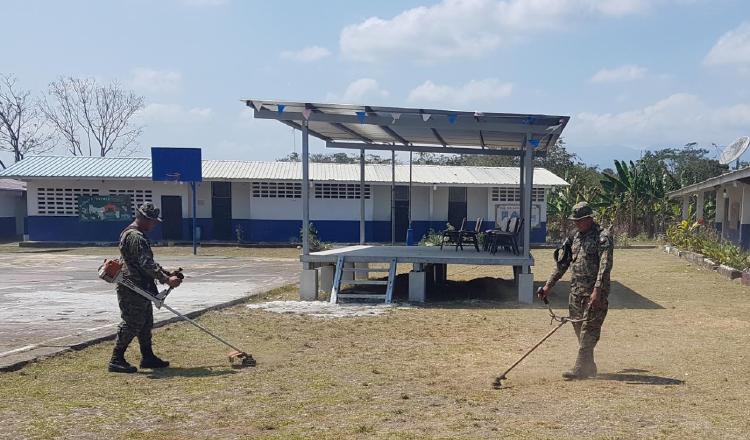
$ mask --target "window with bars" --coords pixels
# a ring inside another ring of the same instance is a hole
[[[520,201],[520,193],[519,188],[503,187],[496,187],[492,189],[492,202],[516,202]],[[532,188],[532,202],[544,202],[545,188]]]
[[[77,188],[37,188],[37,209],[38,215],[55,216],[79,216],[78,197],[84,195],[99,195],[99,189]]]
[[[320,199],[360,199],[360,184],[342,184],[320,183],[315,183],[315,198]],[[371,190],[370,185],[364,185],[365,199],[371,199]]]
[[[110,195],[125,195],[130,196],[131,206],[131,213],[135,213],[138,207],[147,202],[153,202],[153,195],[152,190],[134,189],[110,189],[109,192]]]
[[[301,183],[289,182],[252,182],[252,187],[251,192],[253,198],[289,198],[296,199],[301,198],[302,187]]]

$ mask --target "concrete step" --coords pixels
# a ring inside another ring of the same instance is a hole
[[[349,285],[384,285],[384,286],[388,284],[388,281],[384,280],[341,280],[341,284],[344,285],[344,284]]]
[[[373,299],[384,300],[386,296],[385,294],[338,294],[338,299]]]
[[[389,268],[345,268],[347,267],[341,269],[346,272],[364,273],[377,272],[383,273],[387,273],[389,272]]]

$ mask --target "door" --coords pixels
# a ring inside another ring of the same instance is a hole
[[[467,217],[467,189],[464,187],[449,187],[448,214],[448,222],[457,229],[459,229],[462,223],[463,219]]]
[[[409,186],[396,186],[395,189],[394,206],[395,228],[395,242],[406,242],[406,235],[409,224]]]
[[[212,182],[212,210],[213,240],[230,241],[233,239],[232,234],[232,211],[231,182]]]
[[[162,236],[164,240],[173,241],[179,241],[183,239],[182,230],[182,200],[181,196],[162,196],[161,198]]]

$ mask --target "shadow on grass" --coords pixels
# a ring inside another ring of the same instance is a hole
[[[144,374],[146,374],[149,379],[162,379],[176,377],[186,377],[190,378],[207,377],[212,377],[237,374],[237,371],[224,366],[214,366],[210,367],[196,367],[188,368],[172,367],[164,369],[156,369]],[[222,368],[220,369],[213,369],[215,368]]]
[[[517,300],[517,290],[513,280],[488,277],[483,277],[465,281],[457,281],[449,280],[443,284],[428,286],[427,302],[423,307],[456,308],[460,309],[473,308],[537,308],[544,305],[535,297],[535,303],[530,305],[519,304]],[[609,309],[663,309],[664,307],[633,290],[618,281],[612,281],[609,297]],[[567,309],[570,289],[570,281],[560,281],[554,288],[552,294],[549,298],[553,309]],[[394,301],[408,301],[408,276],[399,275],[394,286]],[[543,285],[543,281],[534,284],[534,290]]]
[[[646,374],[649,370],[630,369],[626,369],[615,373],[601,373],[596,376],[596,380],[616,381],[623,382],[630,385],[681,385],[685,383],[685,381],[677,379],[665,377]]]

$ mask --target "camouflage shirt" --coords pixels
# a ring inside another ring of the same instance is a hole
[[[554,285],[564,274],[572,266],[571,283],[571,290],[573,294],[584,296],[590,296],[594,288],[600,288],[604,296],[610,291],[610,275],[613,263],[613,244],[607,230],[603,230],[598,224],[594,224],[590,230],[584,233],[577,232],[572,241],[572,255],[567,259],[557,263],[557,267],[549,277],[548,284]]]
[[[133,282],[138,285],[145,286],[153,283],[153,279],[165,284],[168,278],[163,271],[162,267],[154,261],[153,255],[149,239],[132,223],[122,232],[120,237],[119,248],[122,260],[125,264],[125,278]]]

